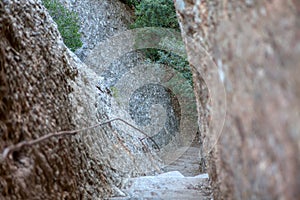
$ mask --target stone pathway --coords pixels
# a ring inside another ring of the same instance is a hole
[[[183,153],[176,161],[167,166],[163,168],[164,173],[154,176],[145,176],[134,178],[129,178],[121,189],[120,193],[120,197],[114,197],[109,200],[141,200],[145,199],[154,200],[209,200],[214,199],[212,198],[211,189],[209,185],[209,179],[208,174],[200,174],[199,164],[200,160],[199,155],[199,148],[197,142],[197,138],[189,147],[183,147],[177,150],[177,153]]]
[[[114,197],[109,200],[141,200],[145,199],[154,200],[212,200],[210,189],[208,182],[208,174],[203,174],[192,177],[187,177],[183,176],[180,172],[176,171],[172,171],[155,176],[147,176],[135,178],[130,178],[123,189],[122,189],[124,193],[123,197]]]
[[[184,152],[181,156],[172,163],[163,168],[164,173],[165,172],[172,171],[178,171],[185,176],[195,176],[199,174],[200,174],[199,163],[200,163],[199,152],[199,148],[191,146],[192,147],[183,147],[177,150],[177,151],[182,152]]]

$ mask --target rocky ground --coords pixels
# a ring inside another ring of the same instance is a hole
[[[177,151],[180,151],[182,155],[173,162],[163,168],[163,171],[167,172],[172,171],[179,171],[182,175],[187,176],[195,176],[199,175],[202,171],[200,167],[200,163],[201,161],[199,153],[200,149],[200,144],[195,139],[192,144],[189,146],[179,148]]]
[[[125,179],[124,184],[120,189],[121,189],[119,193],[110,199],[111,200],[147,199],[151,199],[162,200],[166,199],[183,200],[181,199],[190,200],[209,200],[213,199],[212,192],[209,182],[209,178],[208,174],[204,173],[201,174],[200,166],[199,145],[195,139],[191,146],[179,148],[178,151],[181,151],[182,155],[172,163],[161,168],[165,172],[155,176],[144,176]]]
[[[123,189],[124,193],[122,196],[116,197],[111,198],[110,200],[122,200],[137,199],[135,200],[143,199],[164,200],[168,199],[181,200],[211,200],[212,198],[211,190],[208,181],[208,174],[203,174],[196,176],[191,177],[187,177],[183,176],[180,172],[176,171],[171,171],[155,176],[147,176],[128,179]]]

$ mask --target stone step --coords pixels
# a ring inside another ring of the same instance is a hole
[[[194,176],[200,173],[199,165],[200,161],[199,152],[200,149],[196,147],[183,147],[179,149],[178,148],[177,153],[182,151],[182,155],[177,159],[175,161],[168,165],[163,168],[163,171],[167,172],[168,171],[179,171],[185,176]]]
[[[204,194],[196,190],[162,190],[154,189],[152,190],[140,191],[136,190],[134,194],[129,194],[132,196],[122,197],[118,197],[110,198],[110,200],[145,200],[143,199],[152,200],[211,200],[211,199],[210,195]]]
[[[109,200],[111,200],[148,199],[153,199],[157,200],[162,199],[188,200],[210,199],[210,191],[208,185],[208,174],[203,174],[192,177],[184,177],[181,173],[177,171],[172,171],[174,172],[169,172],[155,176],[147,176],[129,179],[122,191],[128,196],[124,197],[114,197]]]

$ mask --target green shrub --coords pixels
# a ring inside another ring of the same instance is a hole
[[[70,11],[63,6],[58,0],[42,0],[42,1],[44,5],[55,22],[57,23],[58,29],[62,37],[65,44],[70,50],[74,52],[74,51],[82,46],[82,43],[80,39],[81,36],[79,32],[78,15],[74,12]]]
[[[133,5],[135,8],[135,13],[136,17],[135,21],[131,26],[132,28],[155,27],[171,28],[179,31],[179,24],[177,18],[173,0],[126,0],[128,5]],[[169,52],[164,51],[156,49],[146,49],[142,52],[144,52],[145,56],[152,61],[171,66],[176,70],[183,74],[184,78],[186,78],[192,86],[192,76],[189,64],[186,59]]]
[[[130,6],[137,7],[137,4],[138,6],[141,1],[142,0],[140,0],[119,0],[122,2]]]
[[[134,28],[149,27],[157,27],[172,28],[179,29],[179,25],[177,19],[174,5],[173,0],[141,0],[139,4],[136,7],[135,13],[136,17],[136,19],[133,25]]]
[[[168,52],[159,50],[158,52],[159,56],[159,60],[157,62],[171,66],[177,71],[181,73],[185,79],[187,79],[191,86],[192,85],[193,85],[192,77],[192,73],[191,73],[189,64],[186,58],[184,58],[173,53]]]

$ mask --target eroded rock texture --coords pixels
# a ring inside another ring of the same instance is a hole
[[[1,68],[0,133],[0,145],[1,151],[7,146],[21,141],[36,138],[51,132],[74,129],[76,127],[71,118],[74,111],[68,96],[72,91],[68,81],[74,80],[77,73],[67,62],[67,50],[64,46],[53,22],[40,5],[31,1],[0,1],[0,58]],[[12,158],[0,163],[0,199],[75,199],[91,196],[95,193],[99,196],[104,193],[109,193],[110,189],[107,178],[103,175],[104,169],[102,165],[95,162],[88,153],[84,153],[86,146],[70,138],[53,139],[31,148],[26,148],[21,151],[13,153]],[[87,190],[85,182],[93,186]]]
[[[220,1],[176,0],[175,2],[190,61],[196,57],[192,55],[202,47],[206,50],[217,67],[220,79],[224,85],[227,96],[227,114],[221,137],[211,153],[208,152],[212,144],[204,145],[203,153],[214,188],[215,199],[297,199],[300,195],[300,159],[299,155],[300,141],[299,111],[300,99],[299,91],[300,85],[299,79],[300,33],[299,3],[295,1]],[[206,126],[213,121],[206,116],[210,116],[210,105],[215,99],[207,100],[207,88],[199,77],[209,80],[213,72],[212,67],[203,62],[193,68],[201,131],[201,138],[205,144],[212,136]],[[208,83],[210,92],[217,88],[213,85]]]
[[[104,101],[108,94],[102,93],[96,89],[97,75],[84,64],[65,47],[53,21],[39,1],[13,0],[9,1],[0,1],[0,146],[1,154],[5,147],[22,141],[34,139],[49,133],[64,130],[78,129],[92,125],[107,119],[103,109]],[[120,135],[112,130],[112,126],[109,125],[82,132],[76,136],[50,139],[38,145],[22,149],[13,153],[9,159],[3,160],[0,154],[0,199],[103,199],[113,194],[120,192],[117,187],[122,186],[122,176],[142,173],[142,167],[136,162],[134,153],[138,154],[139,158],[147,169],[151,171],[152,155],[148,152],[144,153],[137,138],[130,138]],[[136,141],[139,146],[132,149]]]

